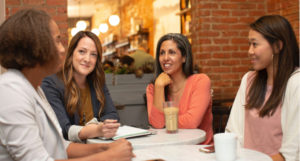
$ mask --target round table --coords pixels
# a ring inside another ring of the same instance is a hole
[[[199,151],[199,148],[204,146],[202,145],[178,145],[174,146],[156,147],[135,150],[133,151],[136,156],[133,160],[134,161],[142,161],[149,160],[162,159],[166,161],[216,161],[215,153],[204,153]],[[237,155],[238,157],[236,161],[272,161],[272,159],[267,155],[263,153],[256,151],[242,148],[242,149],[237,150]]]
[[[202,142],[205,141],[206,135],[205,131],[198,129],[179,129],[177,133],[172,134],[166,133],[166,129],[149,129],[155,132],[157,134],[140,137],[132,138],[128,138],[128,140],[132,145],[134,149],[140,149],[152,147],[158,147],[172,145],[194,145]],[[113,142],[110,140],[92,139],[88,139],[87,142],[88,144],[93,143],[106,143]]]

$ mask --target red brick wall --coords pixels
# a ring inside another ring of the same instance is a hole
[[[278,14],[283,16],[288,19],[291,24],[293,27],[294,31],[296,34],[298,41],[298,42],[300,45],[299,40],[299,0],[269,0],[267,1],[268,7],[268,13],[271,14]]]
[[[247,51],[248,49],[248,42],[247,38],[249,29],[248,25],[260,16],[266,14],[266,2],[262,0],[192,0],[192,22],[191,26],[192,38],[192,47],[195,63],[200,66],[200,70],[208,75],[211,79],[215,97],[234,97],[239,86],[243,74],[249,70],[250,64]]]
[[[58,25],[60,29],[62,37],[62,41],[65,47],[67,47],[68,39],[67,31],[68,27],[67,20],[67,0],[5,0],[6,14],[7,18],[19,10],[21,9],[28,8],[35,8],[44,10],[51,15]]]
[[[196,64],[200,66],[201,72],[208,74],[212,81],[212,87],[214,90],[214,95],[217,97],[234,97],[236,93],[243,75],[251,66],[248,56],[248,42],[247,37],[249,28],[248,25],[260,16],[267,14],[279,14],[286,17],[290,21],[299,40],[299,0],[233,0],[192,0],[192,23],[191,27],[192,35],[192,48]]]

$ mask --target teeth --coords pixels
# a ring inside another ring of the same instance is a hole
[[[170,67],[172,65],[168,64],[164,64],[164,67]]]

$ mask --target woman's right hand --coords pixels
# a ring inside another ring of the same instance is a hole
[[[162,87],[164,87],[172,83],[172,80],[170,76],[164,72],[160,74],[157,78],[155,82],[155,86]]]
[[[97,123],[92,123],[87,125],[82,128],[78,135],[81,140],[89,139],[90,138],[99,137],[110,138],[114,137],[120,125],[121,124],[116,121],[118,120],[108,120],[108,119],[103,122]]]
[[[109,146],[108,150],[112,155],[112,160],[121,161],[131,161],[132,158],[135,157],[134,153],[132,152],[133,148],[130,142],[129,142],[125,139],[119,139],[111,143],[109,143]]]
[[[154,93],[153,104],[159,111],[163,112],[163,105],[162,107],[164,100],[165,102],[164,93],[164,87],[172,83],[172,81],[171,77],[167,74],[163,72],[156,78],[155,85]]]
[[[115,136],[117,131],[120,126],[120,123],[117,122],[117,120],[114,120],[108,119],[103,122],[104,123],[99,124],[100,136],[106,138],[111,138]]]

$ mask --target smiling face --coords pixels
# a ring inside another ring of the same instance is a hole
[[[94,41],[90,38],[86,36],[87,37],[84,37],[80,40],[79,41],[73,53],[73,60],[72,58],[74,70],[74,74],[78,76],[82,76],[86,77],[88,75],[94,70],[97,60],[98,55],[96,47]]]
[[[249,32],[249,38],[248,36],[249,42],[249,48],[248,52],[251,59],[251,62],[253,65],[254,70],[258,71],[266,68],[269,72],[270,69],[273,69],[273,52],[274,54],[272,47],[266,39],[260,33],[256,31],[251,29]]]
[[[159,59],[160,65],[163,71],[169,75],[171,76],[179,73],[182,74],[183,74],[182,67],[182,65],[185,61],[185,57],[182,57],[182,53],[181,52],[178,48],[176,43],[172,40],[165,40],[161,45],[160,51],[159,54]]]

